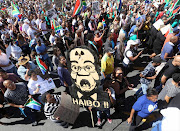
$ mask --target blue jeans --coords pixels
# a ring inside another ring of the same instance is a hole
[[[148,85],[144,84],[141,83],[141,88],[134,94],[137,95],[138,98],[144,94],[147,94]]]
[[[109,108],[103,111],[97,111],[97,118],[99,118],[100,120],[101,116],[101,115],[103,112],[106,113],[108,119],[110,116],[110,108]]]
[[[53,71],[53,65],[49,56],[46,60],[44,60],[47,66],[51,68],[51,71]]]

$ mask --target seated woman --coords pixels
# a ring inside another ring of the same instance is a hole
[[[33,99],[34,97],[36,99],[37,97],[38,101],[40,101],[43,105],[42,99],[41,101],[41,96],[39,92],[39,88],[35,86],[37,85],[35,84],[37,84],[44,81],[44,79],[43,79],[38,75],[37,75],[35,71],[30,71],[29,75],[30,77],[29,81],[27,85],[29,92],[30,95],[33,95]]]
[[[127,81],[126,77],[123,76],[123,72],[121,67],[116,67],[113,72],[112,78],[113,78],[112,86],[115,91],[115,95],[117,100],[121,100],[120,101],[125,99],[125,92],[128,90],[132,90],[133,88],[131,87],[135,86],[133,84],[129,84],[128,79]]]

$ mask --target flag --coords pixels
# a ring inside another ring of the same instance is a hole
[[[32,109],[39,110],[41,109],[41,104],[32,98],[28,99],[28,100],[25,104],[24,106],[28,107]]]
[[[138,13],[136,16],[136,20],[138,20],[142,17],[141,16],[139,12]]]
[[[82,1],[81,0],[77,0],[75,6],[73,14],[73,16],[78,15],[80,14],[82,6]]]
[[[12,1],[11,2],[11,7],[13,8],[12,13],[13,17],[18,17],[19,14],[20,16],[20,12],[19,11]]]
[[[164,36],[166,37],[170,34],[174,32],[173,31],[172,26],[170,26],[170,29],[166,32]]]
[[[107,26],[105,22],[105,21],[104,17],[102,21],[103,27],[103,28]]]
[[[171,9],[170,16],[172,16],[172,14],[176,14],[180,9],[180,0],[175,0],[173,5]]]
[[[51,29],[55,30],[57,34],[59,34],[61,29],[62,29],[61,25],[58,23],[53,19],[52,21],[51,19]]]
[[[87,7],[86,1],[84,0],[82,2],[83,7],[82,11],[84,11]]]
[[[36,56],[36,60],[37,64],[39,67],[43,75],[45,74],[48,68],[47,66],[40,58]]]

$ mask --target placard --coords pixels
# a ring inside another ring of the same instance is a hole
[[[96,1],[92,2],[92,9],[93,15],[100,14],[99,1]]]
[[[57,14],[55,9],[53,8],[49,9],[51,10],[46,11],[46,13],[47,17],[51,20],[57,18]]]
[[[52,78],[47,79],[49,80],[44,80],[43,82],[39,82],[37,85],[36,83],[36,87],[39,88],[39,93],[42,94],[43,94],[48,91],[55,88],[56,87],[54,83]]]
[[[164,25],[164,21],[163,23],[162,19],[157,20],[153,25],[156,29],[157,30],[159,30],[162,24],[163,25]]]
[[[54,114],[55,119],[56,118],[59,117],[60,119],[61,120],[69,123],[74,124],[74,123],[77,118],[79,114],[79,106],[72,103],[71,96],[67,94],[66,94],[63,92],[61,96],[61,104],[58,108]]]

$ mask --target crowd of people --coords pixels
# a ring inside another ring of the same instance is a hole
[[[36,84],[42,82],[50,77],[51,72],[57,74],[59,81],[57,87],[63,86],[66,88],[65,92],[69,94],[69,89],[72,85],[71,76],[68,70],[67,63],[67,54],[70,49],[81,46],[85,46],[93,51],[97,57],[100,67],[100,72],[101,84],[103,88],[109,95],[112,107],[117,113],[125,111],[124,107],[131,109],[130,115],[127,121],[130,125],[129,131],[141,130],[138,125],[145,119],[155,110],[160,114],[151,125],[153,131],[169,130],[180,130],[180,119],[177,114],[180,113],[180,108],[178,101],[180,89],[180,8],[172,14],[170,9],[172,4],[180,2],[179,0],[161,1],[148,1],[150,0],[113,1],[99,0],[99,13],[95,13],[92,7],[92,1],[84,1],[86,4],[81,7],[81,11],[77,14],[73,14],[76,9],[76,0],[66,0],[61,8],[56,5],[56,0],[39,0],[35,1],[27,0],[16,0],[14,1],[1,1],[0,24],[0,33],[1,37],[0,42],[0,108],[2,117],[10,117],[14,115],[7,112],[3,105],[8,104],[11,109],[23,109],[26,115],[25,120],[33,124],[31,126],[37,126],[38,122],[36,115],[40,112],[34,111],[24,105],[29,98],[33,98],[43,105],[41,111],[49,119],[67,129],[70,123],[60,120],[60,117],[54,118],[54,114],[61,102],[61,95],[52,93],[52,91],[40,94]],[[133,96],[133,100],[128,103],[125,94],[127,90],[132,90],[137,87],[128,80],[128,74],[137,69],[141,69],[139,82],[142,86]],[[52,27],[52,19],[47,15],[45,5],[49,4],[53,9],[54,7],[56,16],[53,20],[60,26],[59,32]],[[97,125],[100,126],[102,121],[101,116],[103,112],[107,115],[108,122],[112,123],[110,108],[103,111],[97,111]],[[37,63],[37,57],[41,59],[48,67],[47,71],[43,73]],[[11,13],[15,5],[20,14],[16,17]],[[157,29],[154,24],[160,19],[163,24]],[[170,25],[169,30],[165,33],[160,30],[168,25]],[[144,53],[148,56],[145,60],[143,59]],[[53,53],[48,51],[53,48]],[[152,81],[156,82],[152,87]],[[172,120],[173,116],[175,120]]]

